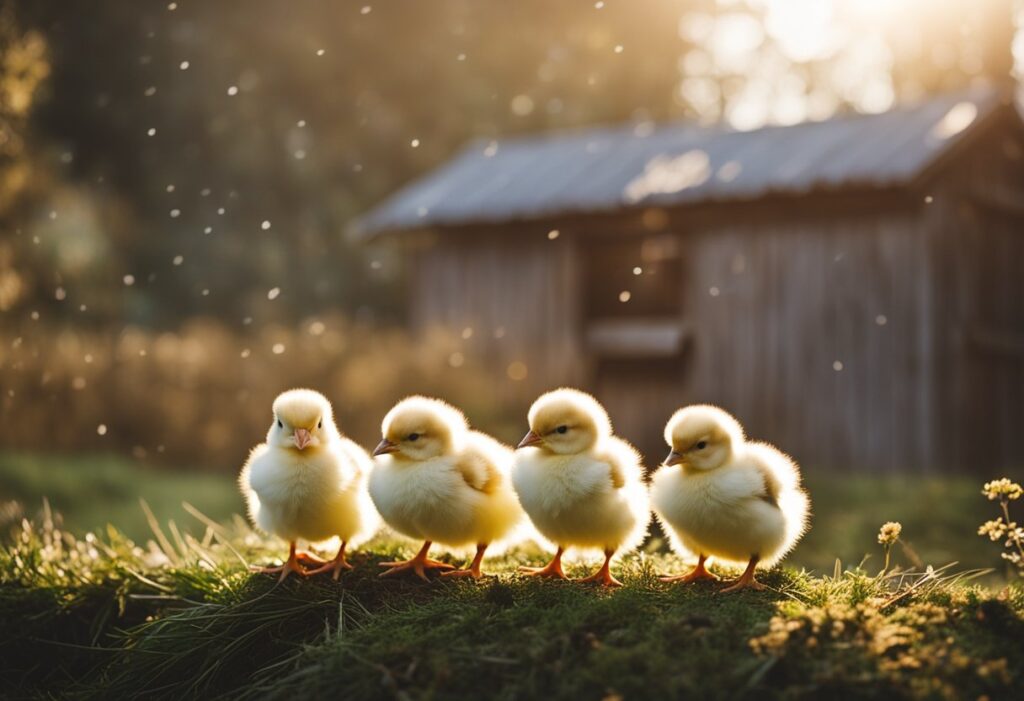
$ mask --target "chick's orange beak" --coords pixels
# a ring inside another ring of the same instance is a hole
[[[310,444],[311,438],[310,431],[307,429],[298,428],[294,430],[294,438],[295,446],[300,450],[302,450]]]
[[[530,430],[517,446],[517,449],[538,445],[543,441],[542,437],[532,430]]]
[[[397,452],[398,446],[387,439],[383,438],[373,451],[373,456],[379,456],[385,454]]]
[[[685,461],[684,456],[680,453],[674,450],[672,450],[668,455],[665,460],[663,464],[666,466],[672,466],[677,465]]]

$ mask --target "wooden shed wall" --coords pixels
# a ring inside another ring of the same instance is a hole
[[[871,470],[918,470],[932,463],[931,330],[927,313],[930,269],[918,212],[913,208],[895,209],[888,203],[871,214],[832,213],[817,206],[818,215],[728,217],[732,224],[708,225],[680,234],[684,252],[683,301],[692,339],[681,357],[659,360],[600,362],[587,356],[581,342],[579,256],[586,255],[585,233],[574,242],[527,241],[515,231],[450,238],[417,251],[410,318],[421,329],[439,325],[454,333],[472,327],[472,352],[490,359],[498,376],[514,360],[526,362],[530,374],[524,382],[495,381],[495,389],[518,408],[541,391],[560,384],[574,384],[595,392],[606,404],[619,433],[635,442],[652,465],[663,456],[662,425],[673,409],[691,402],[715,402],[738,414],[753,437],[777,442],[802,461],[818,466]],[[493,338],[498,326],[505,331],[502,339]]]
[[[653,465],[663,455],[662,426],[673,408],[698,401],[719,404],[738,415],[752,437],[775,442],[810,469],[917,472],[941,469],[969,470],[987,475],[1024,468],[1024,274],[1024,148],[1018,123],[993,128],[935,172],[920,197],[851,194],[835,198],[816,196],[768,206],[707,207],[670,213],[664,233],[675,232],[682,244],[684,320],[693,333],[685,352],[674,358],[603,361],[587,356],[583,341],[581,258],[600,237],[643,234],[643,226],[613,217],[571,218],[553,223],[564,233],[557,242],[547,241],[543,224],[477,229],[422,242],[415,254],[410,313],[414,328],[474,329],[466,349],[493,364],[496,380],[491,388],[518,413],[540,391],[569,383],[595,392],[605,403],[620,435],[634,441]],[[526,362],[529,376],[521,382],[508,381],[504,370],[514,361]]]
[[[929,192],[934,200],[925,210],[935,286],[935,300],[932,308],[935,330],[936,431],[942,438],[943,451],[937,462],[992,477],[1005,473],[1024,474],[1024,141],[1018,122],[1005,123],[985,134],[954,165],[937,174]]]
[[[544,245],[546,239],[539,237],[535,246],[520,237],[479,232],[472,236],[445,240],[416,250],[411,294],[410,317],[413,327],[421,331],[437,326],[457,335],[467,328],[473,332],[465,344],[474,357],[485,358],[495,372],[492,390],[519,407],[553,385],[582,383],[586,375],[579,345],[578,319],[577,262],[571,245]],[[506,377],[509,364],[521,362],[527,365],[527,377],[517,382]]]
[[[686,393],[688,401],[717,403],[738,415],[752,437],[773,441],[806,465],[868,471],[923,469],[933,460],[932,330],[928,313],[930,282],[924,234],[913,211],[874,212],[867,201],[862,215],[832,216],[794,216],[791,220],[753,221],[710,227],[687,238],[690,253],[686,294],[689,318],[695,330],[693,372]]]

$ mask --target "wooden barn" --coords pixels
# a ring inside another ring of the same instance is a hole
[[[960,469],[986,475],[1024,468],[1024,127],[1012,99],[983,85],[880,113],[743,132],[681,124],[658,126],[646,123],[473,144],[450,163],[400,191],[355,224],[355,236],[398,244],[410,265],[409,321],[417,328],[473,329],[472,346],[515,380],[499,383],[518,408],[543,389],[574,384],[594,392],[608,407],[618,431],[640,446],[651,465],[663,454],[662,425],[674,408],[690,403],[713,402],[737,414],[752,436],[776,442],[808,467],[875,471]]]

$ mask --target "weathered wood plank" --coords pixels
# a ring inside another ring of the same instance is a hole
[[[1008,124],[977,140],[945,169],[932,174],[917,193],[854,193],[718,207],[710,205],[667,212],[658,230],[674,232],[682,246],[681,320],[693,333],[678,358],[602,361],[586,354],[582,261],[602,238],[650,233],[642,218],[633,216],[577,217],[452,232],[416,252],[411,310],[412,322],[423,331],[438,325],[455,334],[471,327],[464,353],[494,366],[494,391],[518,407],[550,387],[573,383],[600,394],[622,434],[635,441],[653,463],[662,453],[661,425],[675,407],[692,402],[714,402],[735,413],[754,437],[776,442],[810,469],[922,471],[953,468],[984,473],[1024,468],[1024,363],[1002,343],[977,343],[977,339],[1014,339],[1024,334],[1024,237],[1015,204],[1024,201],[1024,139]],[[504,371],[514,360],[527,363],[527,379],[508,381]],[[549,227],[563,231],[557,241],[546,240]]]

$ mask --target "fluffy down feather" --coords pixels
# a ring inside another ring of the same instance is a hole
[[[646,536],[650,521],[648,493],[643,481],[640,456],[630,444],[612,435],[610,422],[605,411],[593,397],[577,390],[561,389],[542,396],[534,404],[529,414],[531,432],[524,441],[528,446],[518,450],[511,477],[520,501],[539,533],[554,545],[583,551],[596,550],[621,554],[637,548]]]
[[[382,432],[391,452],[376,457],[369,484],[370,494],[384,520],[392,529],[410,538],[432,541],[453,550],[462,550],[482,544],[492,544],[491,554],[520,539],[524,536],[525,517],[512,489],[508,474],[512,456],[511,449],[485,434],[470,430],[461,412],[439,400],[412,396],[395,406],[383,421]]]
[[[672,449],[669,459],[677,464],[662,466],[653,477],[651,489],[652,506],[675,550],[686,555],[702,554],[733,563],[745,563],[753,556],[759,556],[759,566],[769,567],[790,552],[807,528],[809,500],[801,485],[799,470],[791,458],[766,443],[746,441],[736,420],[716,407],[696,406],[676,412],[666,429],[666,437]]]
[[[366,489],[371,462],[366,452],[351,440],[341,436],[333,420],[330,405],[323,396],[309,390],[292,390],[281,395],[274,405],[275,416],[266,441],[253,449],[240,474],[239,481],[251,521],[262,530],[287,540],[325,541],[336,536],[354,547],[374,536],[380,522]],[[311,442],[301,450],[296,448],[296,429],[309,432]]]

